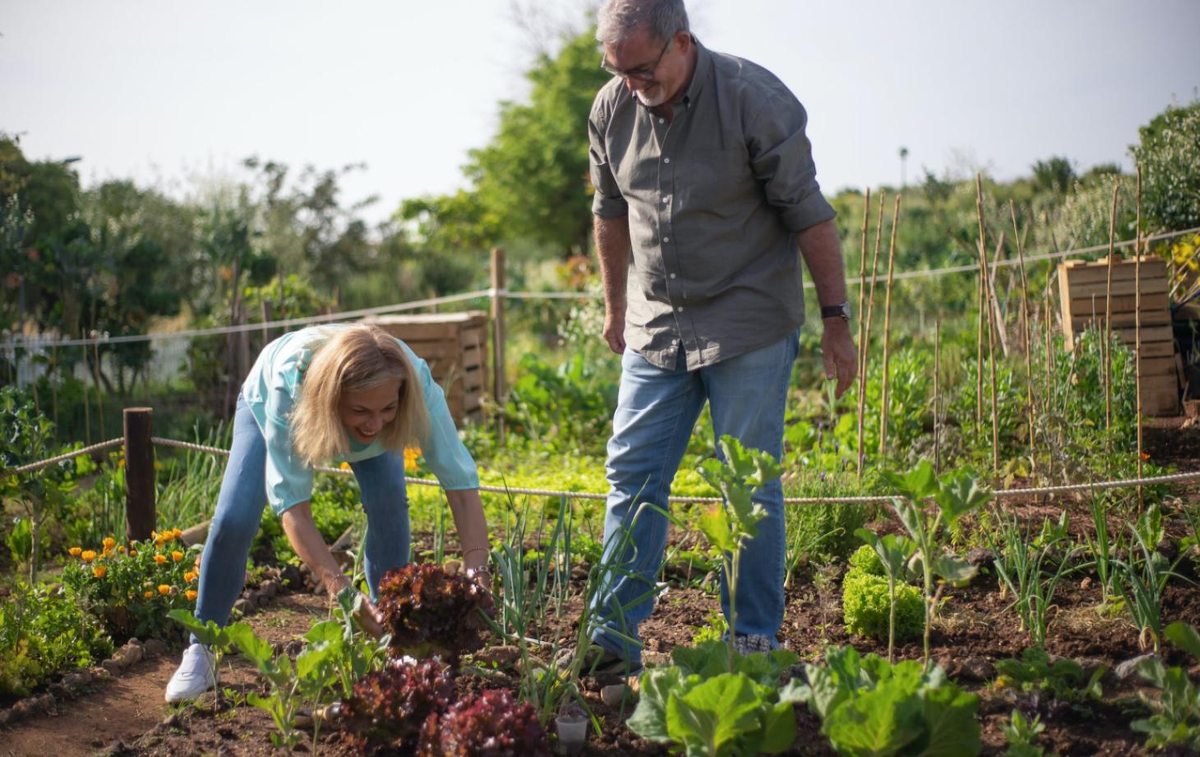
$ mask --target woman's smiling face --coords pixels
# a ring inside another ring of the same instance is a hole
[[[343,425],[352,438],[361,443],[368,444],[376,439],[384,427],[395,419],[399,402],[400,380],[389,380],[369,389],[342,393],[339,401],[338,412]]]

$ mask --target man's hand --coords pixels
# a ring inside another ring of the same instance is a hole
[[[624,335],[625,325],[624,311],[619,312],[607,312],[603,330],[603,336],[612,351],[617,354],[623,354],[626,347]]]
[[[857,374],[857,352],[850,332],[849,323],[841,317],[823,319],[824,329],[821,346],[826,379],[837,379],[836,397],[840,399],[854,381]]]

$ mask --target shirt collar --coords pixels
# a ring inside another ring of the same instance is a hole
[[[690,108],[703,88],[712,66],[712,54],[699,41],[693,34],[691,38],[697,49],[697,57],[694,71],[690,82],[682,97],[676,101]]]

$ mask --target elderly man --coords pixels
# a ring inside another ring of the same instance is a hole
[[[709,403],[715,432],[780,457],[786,396],[805,312],[797,243],[813,278],[824,324],[822,350],[826,375],[844,392],[856,375],[856,349],[851,339],[843,262],[832,209],[818,189],[802,104],[775,75],[751,62],[704,48],[690,32],[683,0],[608,0],[599,12],[597,36],[604,48],[603,68],[615,76],[596,96],[589,120],[594,225],[607,309],[603,335],[613,351],[623,355],[619,402],[608,447],[607,477],[611,486],[605,528],[606,556],[617,564],[594,606],[603,622],[584,667],[602,673],[634,672],[641,667],[637,627],[651,613],[653,589],[667,540],[667,519],[643,502],[666,508],[670,486],[704,402]],[[774,482],[756,496],[768,512],[741,563],[735,646],[744,653],[778,647],[776,635],[783,618],[785,533],[781,484]],[[728,618],[728,593],[722,584],[722,606]]]

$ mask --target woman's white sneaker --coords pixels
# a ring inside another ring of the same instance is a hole
[[[166,701],[171,703],[195,699],[214,686],[212,667],[213,654],[201,643],[192,643],[185,651],[180,665],[168,683],[165,697]]]

